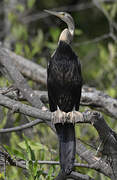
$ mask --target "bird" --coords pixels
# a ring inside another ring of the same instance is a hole
[[[64,29],[61,33],[59,39],[57,48],[51,57],[48,64],[47,69],[47,86],[49,102],[50,111],[53,113],[53,120],[58,137],[59,141],[59,151],[60,165],[62,174],[67,175],[69,175],[73,170],[74,165],[76,148],[75,127],[74,116],[74,112],[79,115],[79,109],[81,94],[82,85],[82,81],[81,64],[77,56],[73,50],[72,51],[71,43],[73,39],[74,35],[75,28],[74,21],[72,17],[69,13],[65,12],[59,12],[47,10],[44,11],[59,18],[67,24],[67,28]],[[70,117],[69,120],[66,121],[67,117]]]

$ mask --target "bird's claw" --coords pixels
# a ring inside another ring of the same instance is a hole
[[[58,110],[52,113],[52,124],[60,123],[64,124],[65,122],[66,117],[66,113],[58,109]]]
[[[60,123],[64,124],[65,123],[71,123],[75,124],[79,116],[80,119],[81,117],[82,119],[82,114],[80,112],[76,111],[72,111],[67,113],[62,111],[59,109],[58,110],[52,113],[52,124]]]

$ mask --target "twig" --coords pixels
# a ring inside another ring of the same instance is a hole
[[[74,43],[74,46],[86,45],[92,43],[96,43],[100,41],[104,40],[111,37],[113,40],[112,35],[111,33],[107,33],[109,34],[105,34],[95,38],[91,40],[86,41],[79,43]]]
[[[15,132],[20,131],[25,129],[30,128],[36,125],[44,122],[43,120],[37,119],[33,121],[20,126],[15,127],[11,128],[0,129],[0,133],[4,133]]]
[[[103,3],[99,0],[93,0],[94,5],[102,12],[108,21],[111,35],[112,39],[114,37],[113,41],[114,40],[117,41],[117,37],[113,34],[113,30],[112,32],[110,27],[113,26],[114,29],[117,30],[117,24],[113,21],[115,20],[112,20],[107,12],[103,7],[102,5],[101,7],[101,3]]]

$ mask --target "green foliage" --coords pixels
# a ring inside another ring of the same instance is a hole
[[[30,9],[34,6],[35,0],[28,0],[27,3],[28,8]]]
[[[48,170],[47,176],[44,172],[43,174],[45,168],[46,169],[47,169],[46,165],[41,165],[39,164],[37,158],[38,160],[38,155],[40,154],[39,159],[40,159],[44,160],[46,153],[50,153],[48,148],[44,145],[38,142],[35,142],[29,139],[25,136],[23,134],[24,141],[21,142],[16,145],[18,145],[17,148],[10,147],[6,145],[5,146],[5,147],[11,156],[13,158],[14,158],[14,154],[17,159],[21,159],[26,161],[26,166],[28,174],[27,176],[23,175],[23,171],[19,173],[21,173],[25,178],[25,179],[34,180],[43,179],[45,178],[49,180],[52,180],[52,175],[55,169],[54,165],[53,167],[52,165]],[[16,170],[13,168],[9,168],[13,170],[10,171],[15,171],[16,174]],[[42,153],[39,153],[39,151],[42,152]],[[14,179],[13,176],[12,179]],[[2,173],[1,176],[2,178]]]
[[[25,6],[24,8],[23,4],[17,4],[16,6],[16,10],[17,10],[21,13],[23,13],[25,10]]]

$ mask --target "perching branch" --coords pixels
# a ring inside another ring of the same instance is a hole
[[[110,116],[116,119],[117,119],[117,110],[116,112],[117,104],[117,100],[100,91],[95,89],[96,88],[86,87],[88,86],[83,86],[81,99],[81,103],[79,103],[83,106],[89,106],[94,109],[101,111]],[[5,94],[5,95],[14,99],[18,99],[16,98],[23,100],[21,99],[26,100],[20,92],[20,97],[19,95],[17,96],[16,90],[12,90],[12,87],[10,92],[9,87],[8,89],[4,88],[5,89],[0,89],[0,94]],[[39,96],[39,97],[43,103],[48,103],[48,98],[47,91],[34,91],[35,94]]]
[[[117,100],[109,96],[101,91],[97,90],[94,88],[89,87],[85,86],[83,86],[82,91],[81,98],[81,102],[79,103],[83,106],[89,106],[94,109],[101,111],[110,116],[116,119],[117,119]],[[46,91],[35,91],[35,93],[39,95],[40,99],[45,103],[49,102],[48,101],[48,96]]]

